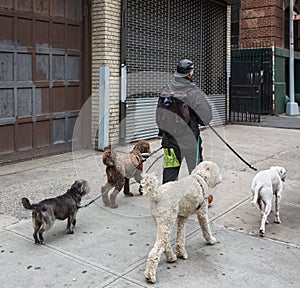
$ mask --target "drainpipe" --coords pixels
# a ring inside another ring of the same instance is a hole
[[[119,144],[121,145],[125,145],[126,143],[126,92],[127,86],[126,81],[127,83],[126,63],[127,53],[126,49],[127,21],[127,0],[122,0],[121,5],[121,45],[120,49],[121,53],[121,65],[120,72],[121,76],[120,83],[120,114],[119,137]]]
[[[102,150],[103,151],[109,144],[109,104],[110,88],[109,90],[110,82],[110,74],[109,67],[100,67],[99,70],[99,117],[98,146],[98,150]]]
[[[271,109],[272,114],[275,114],[275,47],[273,44],[272,49],[272,100]]]
[[[295,90],[294,83],[294,33],[293,28],[294,28],[293,24],[294,4],[294,0],[290,0],[290,49],[289,70],[289,82],[290,98],[290,102],[287,103],[286,108],[286,115],[290,115],[291,116],[295,115],[299,115],[299,110],[298,105],[295,101],[295,97],[294,88]]]

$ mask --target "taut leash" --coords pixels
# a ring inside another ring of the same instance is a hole
[[[228,144],[220,135],[210,124],[208,125],[209,127],[218,137],[234,154],[243,162],[250,168],[255,171],[259,170],[258,169],[252,165],[250,164],[243,158]]]

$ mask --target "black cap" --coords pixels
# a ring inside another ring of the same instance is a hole
[[[184,60],[180,60],[177,66],[176,72],[174,74],[175,77],[184,77],[188,76],[190,72],[194,69],[194,65],[192,61],[188,59],[182,59]]]

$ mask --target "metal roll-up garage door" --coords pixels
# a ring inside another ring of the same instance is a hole
[[[127,69],[126,110],[126,142],[155,137],[158,131],[155,122],[155,108],[159,93],[173,76],[174,69],[178,61],[183,58],[190,58],[195,64],[195,82],[209,97],[214,107],[214,115],[217,115],[214,122],[220,124],[226,121],[226,42],[226,21],[227,6],[223,1],[201,0],[126,0],[126,36],[126,44],[124,61]],[[144,107],[143,103],[148,103]]]
[[[84,92],[82,71],[85,66],[82,53],[84,28],[83,21],[87,20],[83,16],[87,8],[86,1],[82,0],[67,0],[55,1],[46,0],[42,1],[0,1],[0,65],[0,163],[12,160],[23,159],[35,156],[67,151],[71,149],[73,129],[80,109],[89,94]]]

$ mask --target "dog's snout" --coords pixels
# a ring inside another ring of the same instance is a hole
[[[150,155],[150,153],[141,153],[142,157],[145,159],[147,159]]]
[[[90,191],[90,187],[88,182],[86,181],[84,181],[83,184],[83,191],[84,189],[85,193],[89,193]]]

